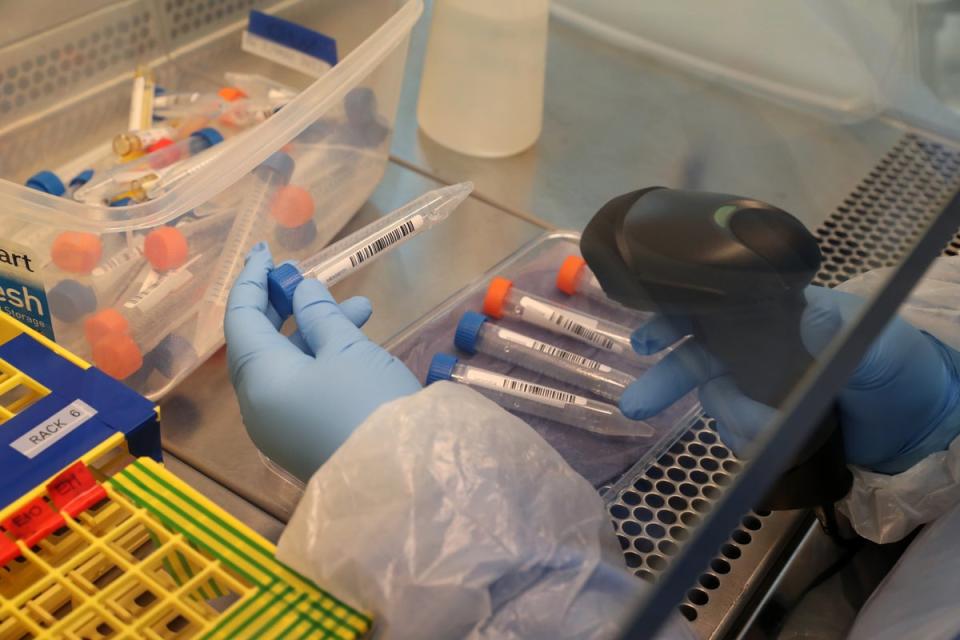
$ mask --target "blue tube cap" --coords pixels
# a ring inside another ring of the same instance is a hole
[[[198,358],[198,354],[189,340],[177,334],[170,334],[160,342],[158,346],[147,355],[145,364],[149,365],[165,377],[171,379],[179,372],[191,366]]]
[[[433,356],[426,378],[426,384],[429,385],[435,382],[452,379],[454,368],[458,363],[458,359],[456,357],[446,353],[438,353]]]
[[[190,137],[192,141],[198,141],[205,145],[197,149],[193,149],[193,145],[191,145],[191,150],[195,153],[199,151],[213,146],[220,143],[224,140],[223,136],[214,128],[210,127],[206,127],[193,132]]]
[[[61,321],[71,323],[96,310],[97,306],[97,300],[95,292],[91,287],[71,279],[66,279],[57,283],[48,293],[48,299],[52,314]]]
[[[376,118],[377,110],[377,97],[373,90],[368,87],[356,87],[347,93],[344,99],[344,105],[348,121],[354,122],[368,122]]]
[[[476,353],[476,344],[482,327],[488,318],[484,314],[473,311],[466,311],[462,316],[456,328],[454,342],[455,346],[459,349],[472,355]]]
[[[291,156],[284,152],[278,151],[270,155],[257,169],[263,169],[274,172],[281,177],[284,184],[288,183],[295,167],[295,163]]]
[[[69,185],[72,188],[78,188],[84,185],[90,181],[94,174],[94,169],[86,169],[75,176],[70,180]]]
[[[25,186],[46,193],[57,196],[61,196],[65,194],[66,189],[59,177],[51,171],[43,170],[33,175],[26,181]]]
[[[289,317],[293,312],[292,300],[297,287],[303,280],[303,276],[295,264],[288,262],[284,262],[272,269],[268,275],[268,296],[270,302],[281,318]]]
[[[133,198],[125,197],[114,201],[110,202],[109,207],[117,207],[126,206],[134,204]]]
[[[279,245],[290,251],[298,251],[304,249],[314,242],[317,236],[317,228],[314,220],[308,222],[295,228],[287,228],[277,225],[275,231],[275,237]]]

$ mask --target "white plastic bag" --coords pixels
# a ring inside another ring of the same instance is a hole
[[[438,383],[419,393],[383,406],[367,419],[313,477],[279,544],[277,557],[359,608],[373,613],[379,638],[411,638],[614,638],[644,583],[627,574],[604,503],[592,487],[526,424],[473,391],[452,383]],[[664,636],[689,637],[682,621],[674,620]]]

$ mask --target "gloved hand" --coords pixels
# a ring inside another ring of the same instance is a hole
[[[883,473],[899,473],[933,452],[944,450],[960,432],[960,354],[896,316],[872,345],[837,397],[848,462]],[[741,456],[775,414],[775,410],[742,395],[723,366],[693,339],[676,348],[625,390],[620,401],[621,410],[630,418],[641,419],[655,415],[696,387],[705,412],[717,420],[720,438]],[[821,353],[843,326],[853,320],[862,304],[861,298],[835,290],[812,286],[806,289],[807,306],[801,321],[801,336],[806,349],[815,356]],[[633,348],[640,354],[653,354],[683,338],[682,320],[654,317],[632,335]]]
[[[267,276],[274,263],[264,242],[252,249],[228,299],[225,324],[229,371],[248,433],[264,454],[305,482],[369,414],[386,402],[418,391],[422,386],[405,365],[369,339],[359,329],[372,314],[368,299],[355,296],[338,305],[323,284],[311,278],[299,284],[293,299],[293,308],[299,331],[289,338],[278,332],[282,322],[268,302]]]

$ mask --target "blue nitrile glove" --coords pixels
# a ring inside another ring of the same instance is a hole
[[[953,438],[960,434],[960,354],[896,316],[872,345],[838,396],[840,415],[848,462],[883,473],[899,473],[933,452],[945,450]],[[620,401],[621,410],[630,418],[641,419],[655,415],[696,387],[705,412],[717,420],[721,440],[742,455],[776,411],[741,394],[721,364],[692,339],[676,348],[625,390]],[[807,305],[801,321],[801,337],[809,353],[820,354],[840,329],[855,318],[863,300],[845,292],[813,286],[806,288]],[[682,320],[655,317],[637,330],[632,337],[634,349],[641,354],[653,354],[680,340]]]
[[[384,403],[420,390],[420,383],[403,363],[367,338],[360,329],[372,313],[368,299],[356,296],[338,305],[323,284],[311,278],[297,287],[292,303],[299,331],[289,338],[279,333],[280,318],[268,303],[267,274],[273,266],[271,254],[263,242],[252,250],[230,294],[224,323],[231,380],[237,394],[244,423],[253,441],[270,459],[305,481],[370,414]]]

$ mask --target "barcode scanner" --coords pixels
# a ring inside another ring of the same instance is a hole
[[[694,338],[725,365],[740,390],[748,397],[773,407],[780,405],[813,361],[800,338],[800,321],[806,304],[803,292],[820,268],[821,255],[816,241],[802,223],[783,210],[760,201],[733,195],[653,187],[624,194],[609,201],[596,213],[583,232],[580,251],[607,295],[627,307],[690,319]],[[772,509],[823,507],[832,523],[832,503],[846,495],[852,480],[845,464],[842,438],[834,406],[761,506]]]

